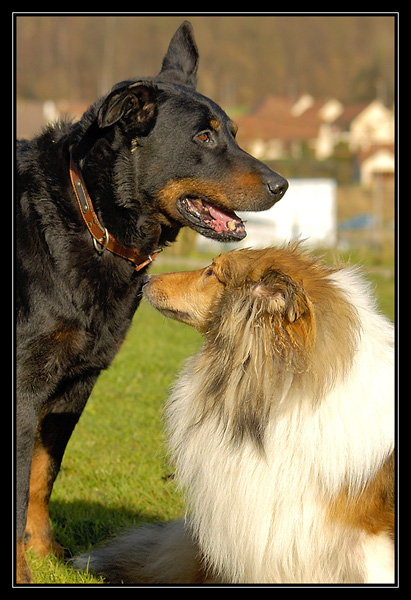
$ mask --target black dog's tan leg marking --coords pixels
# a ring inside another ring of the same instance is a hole
[[[27,516],[26,533],[30,535],[26,546],[31,548],[42,557],[53,551],[58,557],[63,557],[63,549],[53,538],[50,525],[48,505],[54,482],[59,471],[64,452],[68,441],[76,424],[97,377],[98,373],[92,372],[90,376],[85,375],[65,384],[64,391],[61,395],[54,395],[52,407],[43,413],[40,417],[35,437],[30,480],[30,492]]]
[[[21,542],[17,542],[16,549],[16,581],[18,584],[33,583],[31,573],[26,560],[24,542],[20,541]]]
[[[29,539],[27,543],[27,547],[32,549],[41,556],[45,556],[52,551],[59,557],[63,557],[64,552],[62,547],[56,542],[53,539],[50,525],[48,504],[54,479],[51,476],[51,458],[47,449],[38,444],[35,447],[33,455],[30,482],[30,492],[26,530],[29,535]]]

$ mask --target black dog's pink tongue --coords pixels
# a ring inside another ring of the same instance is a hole
[[[229,223],[235,222],[236,218],[231,219],[231,215],[229,215],[211,204],[204,202],[204,204],[208,204],[207,208],[208,208],[210,214],[216,222],[216,226],[227,228]]]
[[[225,212],[212,204],[205,201],[203,201],[203,205],[208,209],[209,214],[213,220],[210,225],[217,233],[221,233],[230,231],[233,233],[240,233],[245,232],[244,225],[243,223],[235,213],[229,212]]]
[[[213,204],[198,198],[185,198],[185,208],[191,215],[197,219],[206,227],[218,234],[224,234],[229,238],[233,238],[238,240],[243,239],[246,235],[245,227],[243,222],[233,211],[224,211]]]

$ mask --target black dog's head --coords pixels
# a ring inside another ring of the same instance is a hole
[[[110,202],[117,202],[117,211],[101,198],[101,210],[106,221],[117,221],[122,209],[127,209],[127,236],[115,222],[106,224],[123,243],[136,244],[134,233],[140,231],[143,213],[145,229],[155,226],[175,233],[184,224],[206,236],[225,241],[242,239],[246,234],[244,225],[234,211],[259,211],[268,209],[283,196],[288,186],[287,181],[239,148],[235,140],[237,127],[217,104],[195,91],[198,53],[191,25],[185,21],[172,38],[160,72],[157,77],[125,81],[116,85],[108,96],[93,108],[93,147],[82,161],[87,178],[98,187],[92,171],[110,156],[112,174],[110,181],[117,185],[117,193],[111,194]]]

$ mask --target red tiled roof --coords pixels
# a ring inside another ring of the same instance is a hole
[[[341,129],[346,130],[350,127],[349,126],[355,117],[359,115],[368,105],[369,107],[370,102],[364,102],[362,103],[357,103],[351,104],[344,106],[343,111],[339,117],[334,121],[334,124]]]
[[[239,127],[238,137],[239,143],[248,141],[259,138],[267,141],[271,139],[277,139],[289,142],[292,141],[301,141],[317,137],[319,127],[322,122],[318,115],[318,111],[323,103],[317,103],[312,107],[299,116],[293,116],[290,111],[291,105],[286,98],[280,97],[268,96],[251,114],[235,119]]]

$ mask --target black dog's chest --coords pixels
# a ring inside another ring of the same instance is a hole
[[[35,322],[29,326],[25,320],[17,324],[19,370],[17,375],[22,387],[21,392],[36,391],[42,396],[49,396],[60,386],[62,381],[86,376],[92,373],[97,374],[108,367],[118,351],[131,323],[132,317],[141,299],[139,280],[117,289],[106,272],[105,293],[97,292],[101,297],[97,302],[94,286],[88,281],[84,281],[81,293],[83,304],[79,305],[79,290],[70,296],[66,287],[60,283],[60,294],[41,297],[42,310]]]

